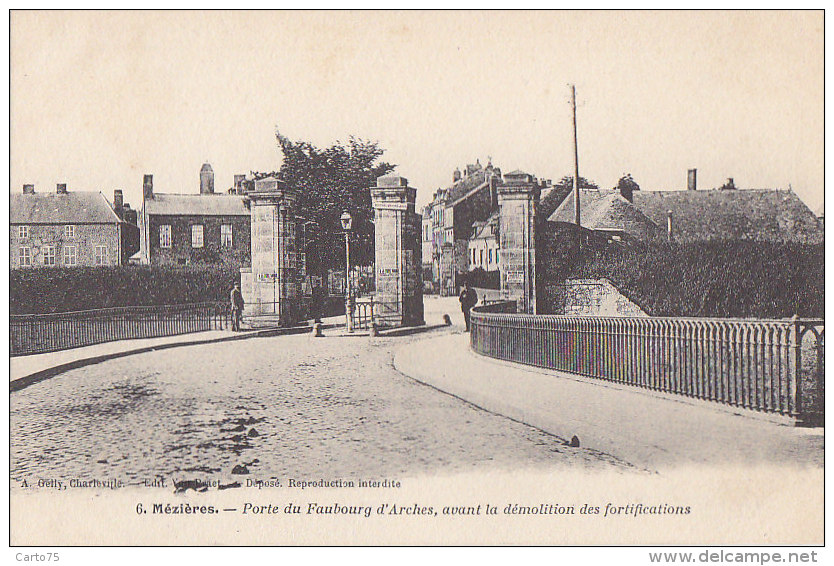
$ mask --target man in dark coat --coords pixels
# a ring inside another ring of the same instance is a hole
[[[466,329],[466,331],[470,331],[470,309],[476,305],[478,300],[478,296],[474,289],[471,289],[468,282],[464,282],[464,286],[460,294],[459,299],[464,317]]]
[[[322,285],[318,284],[318,280],[314,279],[312,284],[311,299],[311,304],[310,313],[315,323],[321,323],[321,320],[325,297],[324,288]]]
[[[242,313],[244,306],[244,302],[239,284],[235,284],[230,294],[232,321],[232,331],[240,331],[240,325]]]

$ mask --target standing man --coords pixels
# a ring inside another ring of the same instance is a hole
[[[321,318],[323,309],[324,297],[323,287],[319,282],[318,278],[314,277],[312,279],[311,304],[311,316],[313,319],[314,323],[321,323]]]
[[[477,294],[474,289],[470,288],[468,281],[464,281],[464,286],[460,294],[459,299],[464,317],[466,329],[467,332],[470,331],[470,309],[477,304],[478,298]]]
[[[244,306],[244,302],[239,284],[236,283],[233,288],[230,295],[232,319],[232,331],[240,331],[240,325],[241,317]]]

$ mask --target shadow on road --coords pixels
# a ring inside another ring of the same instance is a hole
[[[378,330],[377,337],[399,337],[412,335],[426,333],[443,328],[452,328],[452,326],[444,324],[436,324],[438,325],[398,328],[386,331]],[[352,333],[345,333],[334,335],[332,337],[349,338],[368,338],[370,333],[366,330],[359,330]]]

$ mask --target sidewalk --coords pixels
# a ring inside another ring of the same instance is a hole
[[[107,342],[73,349],[10,358],[10,391],[14,392],[64,372],[81,367],[129,355],[169,348],[287,334],[298,334],[312,331],[312,326],[299,325],[294,327],[262,326],[253,329],[236,332],[228,330],[207,331],[161,337]],[[322,329],[331,329],[343,325],[344,316],[324,318]]]
[[[656,470],[683,465],[759,465],[822,466],[824,457],[824,429],[802,429],[734,414],[722,406],[714,407],[705,402],[692,403],[658,395],[648,391],[558,372],[498,361],[477,355],[469,349],[469,334],[455,332],[404,346],[395,355],[394,365],[401,372],[419,381],[487,410],[530,425],[567,440],[576,434],[583,446],[607,453],[641,468]]]

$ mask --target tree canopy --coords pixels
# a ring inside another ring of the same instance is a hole
[[[559,182],[554,184],[554,188],[561,189],[573,189],[573,175],[565,175]],[[579,189],[599,189],[599,186],[595,183],[579,175]]]
[[[619,178],[617,185],[613,188],[620,190],[633,191],[640,190],[639,184],[635,181],[630,173],[628,173]]]
[[[393,172],[394,165],[380,160],[384,151],[378,144],[351,136],[346,144],[337,141],[330,147],[321,149],[308,142],[291,140],[276,130],[276,137],[284,158],[279,172],[261,173],[252,172],[255,179],[275,174],[298,192],[297,214],[309,222],[304,230],[308,272],[323,274],[329,268],[340,269],[344,267],[344,238],[340,222],[340,215],[347,210],[353,218],[351,245],[351,265],[368,265],[374,261],[373,212],[369,188],[375,185],[377,177]]]

